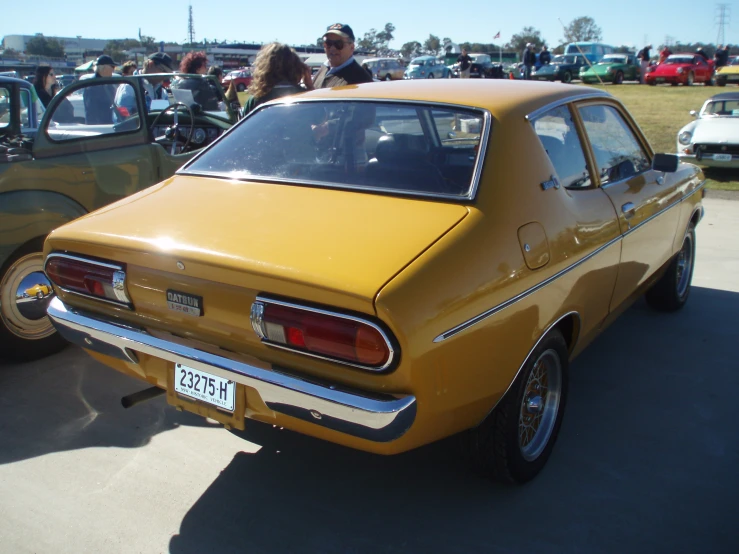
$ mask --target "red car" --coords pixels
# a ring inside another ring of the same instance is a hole
[[[242,92],[246,90],[252,81],[252,74],[250,69],[246,68],[243,68],[229,72],[223,79],[221,84],[226,91],[233,82],[238,92]]]
[[[663,63],[648,68],[645,78],[648,85],[654,85],[664,83],[669,83],[675,87],[679,84],[688,85],[695,83],[704,83],[708,85],[714,85],[714,62],[710,60],[706,61],[702,56],[691,53],[679,53],[670,55]]]

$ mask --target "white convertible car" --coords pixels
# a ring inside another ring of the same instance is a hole
[[[706,101],[699,113],[693,111],[689,112],[697,119],[682,127],[677,136],[677,152],[679,157],[686,161],[696,162],[702,165],[712,167],[739,168],[739,92],[717,94]]]

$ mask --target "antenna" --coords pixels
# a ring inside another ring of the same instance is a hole
[[[195,42],[195,35],[194,22],[193,15],[192,6],[190,3],[189,7],[188,28],[188,35],[190,46]]]
[[[716,17],[718,26],[717,45],[723,45],[725,42],[725,26],[728,25],[730,16],[730,8],[729,4],[721,3],[716,6],[717,13]]]

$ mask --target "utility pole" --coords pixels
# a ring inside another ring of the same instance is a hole
[[[728,25],[730,16],[730,8],[729,4],[721,3],[716,6],[717,15],[716,16],[718,28],[718,33],[717,37],[716,46],[725,44],[725,26]]]
[[[189,5],[188,31],[189,44],[192,46],[195,41],[195,34],[193,14],[192,9],[192,5]]]

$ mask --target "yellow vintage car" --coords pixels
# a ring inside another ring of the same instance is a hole
[[[45,270],[58,292],[47,312],[60,333],[112,368],[150,384],[150,388],[122,399],[129,405],[165,391],[168,403],[241,430],[247,417],[376,454],[396,454],[459,433],[475,464],[494,478],[521,483],[535,477],[551,454],[567,401],[569,363],[641,293],[659,310],[679,310],[689,296],[695,253],[695,227],[701,219],[704,178],[699,169],[668,154],[655,154],[626,109],[606,92],[563,85],[517,81],[408,81],[314,91],[263,105],[167,180],[53,231],[44,245]]]
[[[715,78],[717,86],[725,86],[726,84],[733,83],[739,84],[739,56],[733,56],[728,61],[727,65],[721,67],[716,70]]]
[[[25,290],[24,293],[25,296],[29,297],[33,296],[39,298],[37,299],[42,299],[50,294],[53,290],[51,286],[47,284],[41,283],[42,284],[37,284]]]

